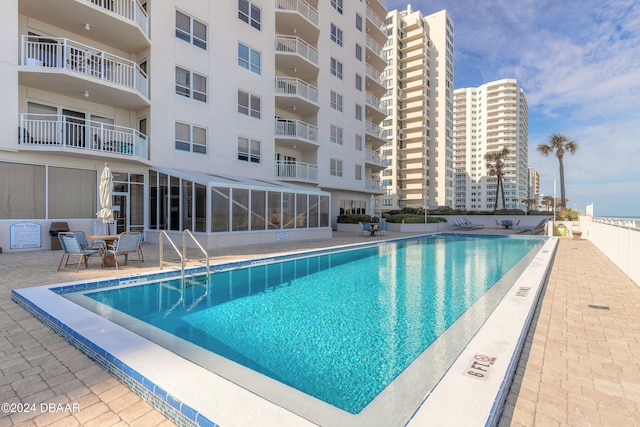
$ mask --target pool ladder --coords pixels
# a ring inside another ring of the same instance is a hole
[[[191,232],[187,229],[184,229],[182,235],[182,250],[181,252],[164,229],[160,232],[159,243],[159,251],[160,269],[162,269],[164,265],[174,265],[179,264],[181,272],[181,285],[184,290],[186,281],[185,272],[186,263],[191,261],[202,262],[206,262],[206,280],[204,284],[205,286],[209,284],[210,270],[210,264],[209,257],[206,251],[195,238]],[[187,236],[189,236],[204,255],[204,259],[190,260],[187,256]],[[165,261],[163,252],[164,242],[163,238],[166,238],[179,257],[181,261]]]

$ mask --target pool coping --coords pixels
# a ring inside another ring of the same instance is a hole
[[[90,282],[85,281],[16,290],[12,291],[12,298],[31,313],[101,365],[105,369],[178,424],[211,426],[216,425],[211,419],[233,420],[239,424],[284,425],[315,425],[307,420],[195,365],[189,372],[182,371],[179,376],[173,376],[165,369],[184,359],[93,313],[94,319],[89,323],[79,313],[61,302],[67,299],[47,291],[69,292],[157,279],[162,276],[175,277],[176,271],[159,271],[147,275],[107,279]],[[453,391],[445,392],[445,403],[432,403],[442,399],[441,389],[451,387],[448,373],[425,399],[408,424],[413,425],[427,425],[444,412],[447,422],[452,420],[444,410],[451,407],[451,395],[459,401],[461,379],[477,383],[463,387],[477,392],[479,383],[486,385],[478,390],[482,393],[492,395],[487,385],[495,388],[495,380],[501,377],[493,399],[482,404],[479,412],[469,410],[469,401],[465,402],[465,411],[453,411],[473,422],[459,421],[467,425],[478,425],[478,414],[482,413],[483,425],[494,425],[499,418],[523,342],[557,244],[557,239],[548,239],[530,265],[539,264],[537,271],[521,275],[509,292],[507,302],[515,299],[518,312],[526,311],[524,326],[514,327],[515,322],[510,323],[510,335],[516,336],[515,349],[502,352],[487,350],[487,337],[491,343],[491,334],[483,333],[488,324],[491,328],[493,314],[454,363],[448,372],[465,371],[457,366],[469,351],[497,354],[493,375],[485,382],[457,375]],[[224,263],[214,265],[214,270],[301,257],[387,243],[420,237],[413,236],[395,239],[334,247]],[[193,408],[202,408],[204,395],[210,395],[212,390],[226,390],[229,383],[240,390],[230,394],[226,391],[221,404],[200,412]],[[180,400],[167,392],[180,383],[196,385],[182,394]],[[523,279],[531,291],[526,298],[510,295]],[[140,370],[145,372],[156,368],[161,374],[159,379],[151,375],[143,376]],[[544,251],[549,258],[544,262],[540,258]],[[504,335],[503,330],[494,330],[493,334]],[[116,358],[115,355],[123,352],[127,357]],[[471,403],[479,401],[476,395]],[[131,366],[144,366],[137,370]],[[131,350],[140,354],[130,355]],[[186,374],[192,381],[185,379]]]

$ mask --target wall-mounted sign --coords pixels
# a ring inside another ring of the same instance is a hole
[[[30,222],[21,222],[10,225],[10,249],[19,249],[38,248],[42,247],[42,237],[41,224]]]

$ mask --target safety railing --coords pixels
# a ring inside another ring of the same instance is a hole
[[[21,113],[20,120],[19,144],[26,146],[47,146],[51,148],[57,146],[105,153],[136,157],[148,160],[148,145],[147,136],[135,129],[71,116],[61,115]]]
[[[185,275],[186,263],[191,261],[204,262],[206,263],[206,270],[207,284],[208,284],[210,273],[210,262],[209,257],[206,251],[195,238],[189,230],[185,229],[182,234],[182,250],[179,249],[165,230],[160,230],[159,241],[159,257],[160,269],[162,270],[165,265],[169,265],[174,266],[179,264],[181,273],[181,285],[183,289],[185,285]],[[205,259],[192,260],[187,257],[187,236],[191,237],[197,248],[205,255]],[[168,261],[164,259],[164,241],[165,237],[179,258],[179,261]]]
[[[588,224],[587,238],[629,277],[640,287],[640,263],[638,262],[640,251],[640,219],[616,218],[591,218]]]
[[[134,62],[65,38],[61,38],[23,35],[21,46],[21,65],[31,67],[64,69],[138,91],[144,96],[148,98],[148,79],[146,73]]]
[[[276,0],[276,12],[279,10],[296,11],[317,27],[319,23],[319,15],[317,10],[311,6],[306,2],[302,0]]]
[[[281,77],[276,77],[276,95],[292,95],[300,97],[317,104],[319,99],[319,92],[317,88],[297,78]]]
[[[287,53],[295,53],[317,66],[319,62],[319,55],[318,50],[307,43],[298,37],[284,36],[277,36],[275,42],[276,48],[276,52]]]

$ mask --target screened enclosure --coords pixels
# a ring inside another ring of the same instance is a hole
[[[180,231],[186,229],[197,232],[212,233],[225,233],[282,230],[311,229],[330,226],[330,194],[316,189],[275,181],[194,173],[185,171],[158,169],[153,168],[149,173],[149,230],[161,230]]]

